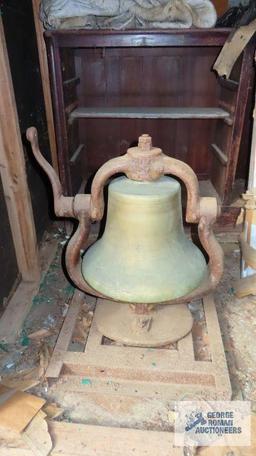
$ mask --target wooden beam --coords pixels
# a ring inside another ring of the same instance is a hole
[[[44,98],[46,116],[48,133],[51,153],[52,164],[58,175],[59,173],[58,166],[57,151],[54,124],[51,93],[50,88],[50,82],[46,48],[43,36],[44,29],[42,23],[39,18],[40,0],[32,0],[34,19],[35,26],[40,67],[41,76]]]
[[[230,35],[227,39],[217,59],[214,64],[213,69],[217,72],[220,77],[224,77],[229,78],[234,65],[238,58],[245,48],[255,33],[256,27],[256,18],[249,23],[249,24],[241,26],[233,31],[231,31]]]
[[[247,192],[243,195],[243,199],[246,201],[245,208],[244,231],[244,237],[241,238],[242,261],[241,274],[242,278],[236,285],[236,296],[241,297],[251,294],[256,294],[256,271],[255,267],[256,237],[255,231],[256,221],[256,90],[254,94],[253,128],[251,146],[248,183],[247,186]],[[256,52],[253,59],[256,63]]]
[[[1,95],[0,112],[0,174],[2,179],[3,187],[11,228],[18,266],[22,279],[26,282],[33,282],[38,280],[40,273],[36,235],[31,202],[26,176],[25,163],[14,94],[2,20],[0,17],[0,91]]]
[[[256,92],[255,90],[254,98],[254,102],[253,121],[253,129],[251,147],[250,162],[249,169],[248,186],[248,190],[252,190],[256,188]],[[255,64],[256,62],[256,53],[255,55]]]

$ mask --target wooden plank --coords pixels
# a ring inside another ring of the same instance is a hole
[[[74,77],[63,81],[63,85],[66,86],[72,84],[78,84],[80,82],[80,78],[78,77]]]
[[[16,432],[12,431],[0,426],[0,456],[34,456],[34,453],[23,440],[21,436]]]
[[[222,165],[225,166],[227,166],[228,160],[228,158],[226,154],[214,143],[211,144],[212,150],[214,154]]]
[[[144,107],[143,108],[135,107],[108,107],[106,108],[102,107],[98,108],[92,107],[79,107],[70,112],[70,121],[79,118],[137,118],[160,119],[206,119],[227,118],[231,115],[222,108],[214,107],[216,108],[205,108],[177,107],[173,108],[165,107],[152,107],[148,108]]]
[[[52,442],[51,437],[48,431],[48,427],[47,422],[45,419],[46,415],[41,409],[39,411],[28,425],[22,434],[22,438],[33,451],[35,456],[46,456],[50,455],[52,448]]]
[[[220,76],[225,76],[229,78],[234,65],[238,58],[245,48],[255,33],[256,27],[256,18],[249,23],[249,24],[241,26],[236,29],[227,40],[222,49],[213,67],[217,72]]]
[[[221,86],[233,91],[237,91],[239,84],[240,83],[236,81],[228,78],[229,79],[227,79],[223,77],[219,77],[219,79],[218,80]]]
[[[28,313],[32,305],[33,298],[37,293],[40,283],[44,275],[47,271],[55,256],[58,245],[58,240],[54,237],[52,240],[42,244],[39,254],[41,274],[40,279],[36,282],[27,282],[21,281],[8,303],[7,307],[4,312],[0,320],[0,340],[4,340],[9,343],[14,343],[18,333],[22,327],[26,316]]]
[[[178,341],[178,351],[180,358],[186,359],[188,360],[188,364],[191,360],[193,361],[195,360],[194,347],[193,343],[192,332],[191,332],[185,337],[184,337]]]
[[[62,358],[62,362],[65,367],[63,370],[64,374],[80,375],[84,377],[91,377],[115,379],[118,382],[124,380],[135,382],[151,382],[167,384],[172,387],[172,393],[175,394],[175,385],[182,385],[188,389],[190,385],[199,385],[202,387],[211,387],[215,389],[215,378],[216,370],[212,363],[208,362],[194,361],[188,360],[187,358],[176,361],[170,359],[167,365],[167,359],[158,361],[158,358],[161,354],[161,350],[156,350],[157,354],[152,358],[156,360],[149,364],[148,360],[139,368],[137,358],[135,367],[131,362],[125,366],[126,346],[122,353],[122,357],[115,356],[114,350],[102,350],[101,359],[99,359],[99,353],[95,352],[95,359],[93,359],[93,353],[69,352],[58,352]]]
[[[218,400],[231,400],[232,390],[228,373],[227,363],[224,350],[216,309],[213,295],[209,294],[203,298],[204,308],[210,347],[210,351],[212,359],[212,363],[216,372],[216,387],[218,394]]]
[[[148,399],[156,399],[166,402],[178,400],[187,396],[185,395],[199,399],[216,399],[217,395],[216,389],[212,385],[190,384],[189,385],[164,383],[160,381],[131,381],[113,377],[100,377],[72,375],[62,375],[56,385],[56,391],[58,398],[67,398],[74,393],[80,397],[80,406],[83,399],[85,408],[87,407],[86,401],[89,397],[92,400],[101,396],[106,396],[106,403],[112,404],[120,399],[133,398],[135,402],[138,398],[137,404],[141,403],[141,399],[145,400]],[[67,402],[61,406],[66,406]]]
[[[230,149],[228,154],[229,158],[229,162],[227,168],[227,176],[225,184],[225,199],[228,200],[235,178],[242,136],[246,112],[246,108],[253,83],[253,61],[254,43],[252,42],[247,45],[244,52],[241,70],[240,81],[237,96],[237,100],[232,129],[232,134],[230,142]]]
[[[60,355],[61,352],[65,352],[68,348],[70,343],[75,325],[80,309],[81,305],[85,299],[85,295],[77,289],[74,294],[68,310],[67,314],[57,341],[54,350],[51,360],[46,372],[46,377],[50,377],[55,378],[59,376],[62,368],[63,363],[63,359]]]
[[[78,101],[75,101],[65,107],[65,113],[68,115],[76,109],[78,105]]]
[[[214,29],[187,29],[165,30],[126,30],[122,31],[104,30],[54,30],[45,32],[46,37],[57,39],[59,47],[137,47],[141,46],[145,47],[162,46],[160,47],[177,46],[187,47],[196,46],[223,46],[230,33],[230,28],[216,28]]]
[[[165,456],[183,456],[183,448],[174,448],[174,434],[170,432],[152,431],[133,429],[82,424],[50,421],[49,419],[48,426],[53,442],[53,448],[50,456],[108,456],[154,456],[158,455]],[[20,435],[14,433],[0,428],[0,456],[31,456],[35,454],[22,439]]]
[[[254,99],[253,122],[253,129],[251,147],[250,162],[249,169],[248,186],[248,190],[253,190],[256,186],[256,92],[255,90]],[[256,54],[255,56],[255,63],[256,61]]]
[[[64,195],[72,194],[72,187],[71,176],[69,168],[69,148],[68,133],[66,123],[66,119],[63,88],[62,71],[62,65],[60,51],[56,44],[55,40],[46,41],[51,81],[53,105],[56,139],[58,155],[59,175],[63,190]]]
[[[24,319],[28,312],[31,307],[33,298],[36,294],[38,290],[38,283],[31,283],[22,281],[17,288],[15,292],[10,300],[6,309],[0,321],[0,339],[6,342],[11,343],[15,341],[17,334],[22,326]]]
[[[70,159],[70,165],[74,165],[79,157],[84,147],[84,144],[80,144],[73,154]]]
[[[5,39],[2,20],[0,20],[0,87],[1,94],[0,113],[0,170],[7,207],[16,254],[18,267],[23,280],[29,282],[37,281],[40,275],[39,261],[35,228],[31,202],[26,176],[25,163],[21,138],[14,94]]]
[[[244,277],[235,282],[233,286],[235,291],[236,296],[239,298],[243,298],[251,294],[252,295],[256,295],[256,274],[246,277]]]
[[[54,442],[54,447],[52,452],[52,456],[70,456],[79,455],[93,456],[97,455],[102,456],[154,456],[158,455],[165,456],[179,456],[183,455],[183,448],[174,448],[174,438],[172,432],[158,432],[124,428],[118,428],[59,422],[49,422],[49,429]]]
[[[54,124],[50,84],[49,72],[47,58],[46,48],[43,36],[43,32],[44,32],[42,23],[39,18],[40,0],[32,0],[34,18],[34,22],[36,31],[37,43],[41,76],[44,98],[46,117],[49,140],[51,153],[52,164],[58,175],[58,168],[57,151]]]

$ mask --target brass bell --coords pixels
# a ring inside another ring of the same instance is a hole
[[[183,226],[181,208],[181,190],[179,182],[171,177],[164,176],[153,182],[135,181],[122,176],[115,179],[108,185],[108,206],[106,226],[103,236],[83,255],[82,272],[85,279],[92,288],[117,301],[135,303],[156,303],[167,302],[185,295],[197,288],[206,276],[207,272],[206,264],[203,254],[185,235]]]
[[[100,333],[111,339],[130,345],[156,347],[177,341],[191,331],[193,320],[186,304],[193,299],[201,297],[214,289],[221,278],[223,267],[223,252],[214,235],[212,227],[218,213],[217,199],[200,197],[197,176],[187,164],[165,155],[161,149],[153,147],[150,136],[144,134],[139,138],[138,147],[130,148],[125,155],[113,159],[104,164],[97,172],[92,183],[91,194],[79,194],[74,197],[63,196],[60,182],[56,174],[41,154],[39,150],[36,130],[32,127],[27,132],[35,157],[48,175],[53,188],[55,213],[61,217],[72,217],[79,220],[78,228],[68,243],[66,251],[66,265],[68,274],[75,285],[82,290],[98,297],[94,319]],[[88,240],[91,222],[102,220],[104,212],[103,188],[110,178],[117,173],[125,176],[113,179],[108,187],[108,206],[105,230],[101,238],[89,248],[81,260],[81,251]],[[178,181],[166,175],[175,176],[182,180],[187,190],[186,222],[198,224],[198,233],[201,244],[208,257],[207,265],[202,253],[184,233],[181,208],[181,189]]]

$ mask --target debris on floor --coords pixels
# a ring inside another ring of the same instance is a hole
[[[83,305],[79,314],[78,317],[72,337],[72,343],[78,343],[83,345],[83,347],[86,343],[93,316],[93,311],[89,310],[88,312],[88,308],[85,303],[85,305]]]
[[[55,422],[64,423],[77,422],[86,425],[117,426],[142,430],[154,429],[160,432],[173,429],[173,410],[170,404],[165,404],[158,398],[147,401],[124,396],[119,392],[120,384],[106,385],[114,392],[111,407],[105,400],[97,381],[89,375],[82,377],[81,388],[86,388],[89,394],[85,405],[76,389],[78,385],[70,385],[68,376],[49,382],[45,380],[44,375],[59,333],[69,308],[74,289],[68,282],[62,270],[60,246],[53,262],[43,281],[16,344],[7,344],[3,341],[0,342],[0,362],[1,388],[14,389],[20,393],[26,391],[43,402],[35,422],[30,420],[31,424],[26,435],[26,444],[30,441],[29,447],[35,452],[40,444],[35,438],[35,434],[45,435],[47,423]],[[238,243],[222,243],[225,251],[225,272],[220,285],[216,291],[216,304],[230,375],[234,399],[246,399],[252,401],[252,412],[256,412],[256,350],[252,335],[256,328],[255,297],[251,296],[239,300],[234,294],[233,283],[239,276],[239,264],[240,258]],[[193,302],[189,306],[194,318],[192,337],[196,356],[200,361],[210,361],[209,343],[202,306],[200,302]],[[94,297],[87,296],[86,303],[82,305],[68,350],[83,352],[92,320],[96,301]],[[218,454],[215,449],[200,449],[202,456],[227,456],[221,448]],[[256,453],[245,452],[241,453],[239,449],[229,449],[230,454],[248,456]],[[50,442],[46,437],[44,454],[50,454]],[[114,341],[102,338],[102,345],[115,345]],[[74,388],[67,399],[65,391]],[[255,428],[255,418],[253,414],[253,428]],[[89,391],[99,389],[97,394]],[[175,350],[174,344],[169,348]]]
[[[32,388],[40,383],[40,376],[41,370],[40,365],[37,365],[33,367],[22,371],[17,372],[19,373],[14,373],[3,377],[1,381],[1,385],[8,386],[6,387],[17,389],[15,390],[25,391],[31,388]]]
[[[47,456],[51,453],[52,447],[52,439],[48,429],[48,425],[47,420],[53,420],[62,414],[63,410],[54,403],[46,403],[45,399],[20,390],[8,387],[1,384],[0,387],[0,455],[1,453],[1,448],[6,449],[5,445],[7,441],[5,437],[6,433],[12,432],[13,438],[21,438],[32,451],[32,454],[36,456]],[[1,433],[4,437],[2,443]]]
[[[197,455],[200,456],[255,456],[256,452],[256,416],[252,415],[251,422],[251,443],[250,447],[205,447],[198,450]]]

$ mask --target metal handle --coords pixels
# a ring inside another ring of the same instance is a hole
[[[65,256],[67,271],[71,279],[78,288],[88,293],[100,296],[98,292],[92,289],[83,278],[81,270],[81,248],[87,244],[90,231],[90,207],[91,195],[87,195],[79,194],[74,197],[68,197],[63,195],[62,187],[58,176],[53,168],[45,159],[41,153],[39,148],[37,131],[35,127],[30,127],[26,133],[27,138],[31,145],[34,156],[38,163],[43,168],[51,183],[54,197],[54,206],[55,214],[60,217],[69,217],[76,218],[79,222],[77,229],[67,245]]]

